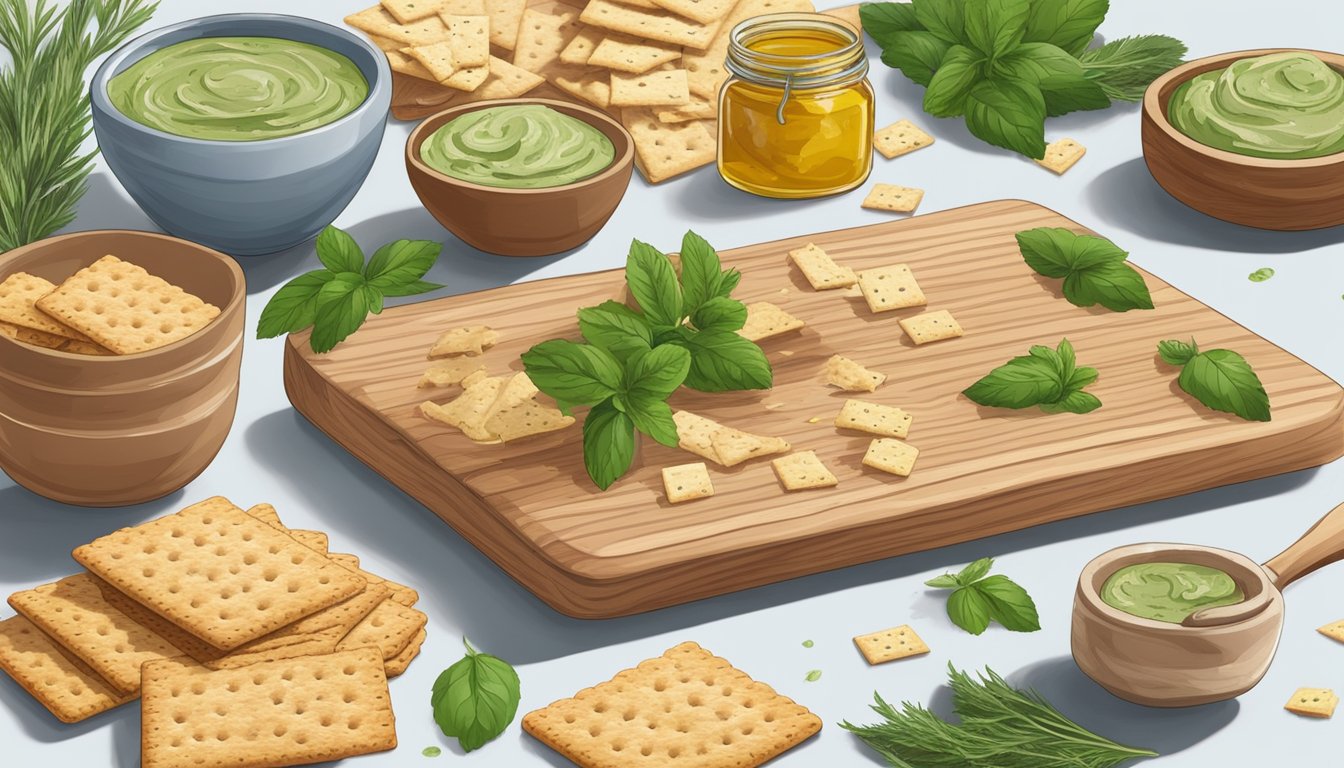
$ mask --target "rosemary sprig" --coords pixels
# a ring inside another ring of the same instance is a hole
[[[90,118],[84,73],[96,58],[111,51],[151,17],[158,4],[147,0],[74,0],[63,6],[43,0],[0,0],[0,46],[8,51],[13,61],[0,71],[0,191],[0,252],[44,238],[72,221],[96,153],[81,150],[90,133]]]
[[[949,673],[955,709],[961,724],[951,724],[919,705],[904,703],[899,711],[878,696],[872,708],[886,722],[860,727],[846,722],[841,726],[852,732],[897,768],[1112,768],[1132,759],[1157,756],[1154,752],[1125,746],[1093,733],[1064,716],[1035,691],[1015,689],[990,669],[976,679],[949,666]]]

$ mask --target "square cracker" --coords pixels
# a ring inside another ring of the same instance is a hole
[[[705,24],[722,21],[738,2],[738,0],[652,0],[655,5],[681,16]]]
[[[575,97],[604,110],[610,105],[610,72],[604,69],[575,67],[562,70],[553,68],[549,74],[551,82],[558,88]]]
[[[911,474],[920,451],[910,444],[894,438],[877,438],[872,440],[862,460],[863,465],[898,476],[907,477]]]
[[[922,200],[924,193],[923,189],[905,187],[897,185],[877,183],[862,202],[862,208],[892,212],[911,213],[915,211]]]
[[[391,14],[398,23],[407,24],[436,15],[439,11],[441,0],[381,0],[381,5],[387,12]]]
[[[342,638],[335,649],[339,651],[365,647],[377,647],[385,661],[397,657],[426,625],[428,616],[418,610],[387,600],[380,604]]]
[[[429,75],[435,82],[441,82],[450,78],[458,70],[454,55],[454,48],[452,42],[445,40],[426,45],[408,47],[402,52],[418,63]]]
[[[344,23],[368,34],[397,41],[406,46],[428,45],[447,38],[447,30],[438,16],[430,16],[411,23],[403,24],[380,4],[345,17]]]
[[[1060,176],[1079,162],[1086,153],[1086,148],[1075,140],[1068,138],[1064,138],[1047,145],[1043,159],[1033,161]]]
[[[427,630],[421,629],[419,633],[405,649],[394,658],[384,661],[385,674],[389,679],[399,676],[405,672],[411,663],[420,653],[427,636]]]
[[[24,617],[16,616],[0,621],[0,667],[40,703],[62,722],[75,723],[119,706],[133,699],[135,695],[124,695],[118,692],[83,663],[66,654],[55,642]]]
[[[636,74],[643,74],[663,64],[673,62],[682,56],[682,49],[675,45],[636,38],[617,33],[610,33],[595,46],[585,63],[621,72]]]
[[[478,359],[470,357],[456,357],[437,361],[431,365],[422,376],[417,386],[421,388],[440,388],[456,386],[461,384],[465,378],[477,372],[483,372],[487,369]]]
[[[702,461],[688,464],[666,467],[661,470],[663,484],[668,501],[673,504],[696,499],[711,497],[715,492],[706,466]]]
[[[418,602],[419,596],[418,592],[411,587],[395,582],[362,569],[359,558],[353,555],[344,553],[333,553],[329,555],[329,559],[357,573],[366,579],[370,585],[377,585],[387,587],[391,592],[390,600],[411,608]]]
[[[514,47],[513,65],[534,73],[542,73],[559,59],[562,52],[578,33],[581,27],[578,22],[579,9],[560,2],[552,2],[525,8]]]
[[[1324,626],[1320,627],[1317,631],[1325,636],[1340,642],[1344,644],[1344,620],[1340,620]]]
[[[478,356],[497,342],[498,334],[487,326],[479,325],[447,329],[439,336],[427,355],[428,359],[436,359],[459,355]]]
[[[17,272],[8,276],[0,284],[0,321],[41,334],[20,340],[40,346],[50,346],[44,340],[54,336],[62,340],[73,339],[88,341],[88,337],[38,309],[35,302],[56,290],[57,286],[43,278],[23,272]]]
[[[508,51],[514,50],[523,15],[529,0],[485,0],[485,9],[490,18],[490,43]]]
[[[747,305],[747,319],[739,334],[745,338],[754,342],[796,331],[805,327],[805,323],[774,304],[767,302],[755,302]]]
[[[833,423],[838,428],[855,430],[884,437],[906,438],[913,420],[910,414],[897,407],[854,399],[847,399]]]
[[[675,123],[696,120],[712,120],[718,117],[718,106],[716,101],[701,98],[693,94],[690,102],[686,104],[657,110],[657,119],[664,123]]]
[[[79,563],[123,593],[216,648],[229,651],[363,591],[366,580],[350,572],[265,523],[251,517],[221,497],[215,497],[173,514],[135,527],[122,529],[76,549],[72,554]]]
[[[722,25],[722,21],[704,24],[690,20],[666,10],[655,10],[629,7],[607,0],[591,0],[584,9],[580,17],[582,22],[589,25],[644,38],[700,50],[708,48]]]
[[[561,63],[578,66],[586,65],[596,47],[601,43],[606,34],[601,30],[589,27],[581,27],[575,35],[560,53],[559,59]]]
[[[817,456],[814,451],[802,451],[773,460],[772,466],[782,486],[788,491],[823,488],[837,486],[838,480]]]
[[[638,765],[676,765],[682,768],[718,768],[722,766],[759,766],[809,739],[821,729],[821,720],[810,711],[690,641],[615,675],[611,680],[579,691],[576,695],[527,714],[521,722],[525,731],[582,768],[614,768]]]
[[[221,313],[218,308],[132,263],[107,255],[73,275],[53,292],[37,301],[38,308],[85,334],[100,345],[118,354],[131,354],[165,346],[194,334],[214,320]]]
[[[120,694],[131,695],[140,690],[140,667],[144,662],[181,656],[182,651],[158,634],[136,622],[108,603],[101,590],[88,573],[69,576],[53,583],[14,593],[7,602],[71,655],[82,661]]]
[[[788,256],[799,268],[814,290],[823,290],[853,286],[857,281],[857,276],[851,268],[839,265],[821,248],[809,242],[804,248],[790,251]]]
[[[654,184],[715,162],[717,155],[717,142],[715,134],[709,128],[714,121],[701,120],[670,124],[660,122],[653,111],[646,108],[627,108],[622,111],[622,122],[631,134],[636,146],[638,168],[650,184]]]
[[[871,312],[875,313],[926,305],[927,299],[907,264],[897,264],[889,266],[865,270],[858,275],[858,283]]]
[[[899,324],[912,341],[917,345],[964,336],[964,331],[952,315],[947,310],[938,310],[900,319]]]
[[[686,70],[672,69],[670,70],[658,70],[637,75],[615,73],[611,74],[611,105],[616,106],[659,106],[688,104],[690,100]]]
[[[825,372],[827,383],[846,391],[865,392],[872,392],[886,380],[886,374],[871,370],[844,356],[837,354],[829,358],[825,367]]]
[[[216,671],[177,661],[151,662],[145,666],[142,708],[142,768],[173,768],[177,766],[284,766],[323,762],[394,749],[398,743],[383,662],[375,648],[363,648],[352,651],[260,663],[235,670]]]
[[[45,332],[18,326],[10,323],[0,322],[0,334],[7,337],[23,343],[48,349],[61,350],[65,348],[67,344],[84,344],[88,343]]]
[[[890,159],[907,154],[931,145],[935,141],[933,137],[908,120],[902,119],[876,132],[874,136],[874,147],[885,157]]]
[[[1285,705],[1285,709],[1296,714],[1320,718],[1331,718],[1340,698],[1331,689],[1313,688],[1299,688]]]
[[[892,661],[930,653],[930,648],[908,624],[893,628],[852,638],[855,644],[870,665],[875,665]]]

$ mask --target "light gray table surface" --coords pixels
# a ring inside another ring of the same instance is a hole
[[[1141,541],[1193,542],[1236,550],[1262,562],[1277,553],[1344,497],[1344,464],[1247,483],[832,572],[629,618],[598,622],[567,619],[535,599],[429,512],[327,439],[290,408],[281,384],[281,340],[257,341],[248,337],[236,423],[215,463],[182,491],[150,504],[119,510],[78,509],[40,499],[0,475],[0,593],[55,580],[76,570],[68,552],[79,543],[219,493],[242,505],[271,502],[289,525],[330,531],[332,550],[357,553],[368,569],[419,588],[430,634],[420,658],[391,686],[401,746],[394,752],[349,761],[349,766],[468,765],[517,767],[569,764],[512,725],[496,742],[466,757],[436,730],[427,702],[434,677],[461,656],[461,636],[516,665],[522,680],[521,714],[603,680],[686,639],[696,641],[816,711],[826,724],[820,736],[776,761],[780,766],[870,766],[880,762],[837,723],[866,720],[874,689],[890,700],[923,701],[946,713],[945,667],[993,668],[1018,684],[1034,686],[1075,719],[1116,739],[1156,749],[1170,768],[1287,764],[1288,759],[1330,759],[1344,739],[1344,717],[1318,722],[1285,713],[1281,707],[1299,685],[1344,689],[1344,648],[1313,631],[1344,616],[1344,565],[1328,568],[1287,589],[1287,620],[1276,661],[1261,685],[1236,701],[1177,711],[1147,709],[1118,701],[1081,675],[1068,653],[1072,591],[1081,566],[1105,549]],[[1040,202],[1117,241],[1142,266],[1335,377],[1344,381],[1344,228],[1310,233],[1269,233],[1226,224],[1186,209],[1155,185],[1141,160],[1138,108],[1132,105],[1050,120],[1049,137],[1073,136],[1090,148],[1084,160],[1063,178],[971,138],[959,121],[929,118],[919,109],[921,90],[873,58],[879,126],[908,116],[938,137],[935,146],[893,161],[877,158],[873,179],[927,189],[919,215],[1005,197]],[[393,238],[443,240],[445,252],[428,278],[447,285],[443,295],[620,266],[632,236],[672,249],[689,227],[723,249],[771,239],[889,220],[859,207],[863,190],[821,201],[783,202],[755,198],[729,188],[710,167],[652,188],[636,177],[617,213],[593,241],[566,256],[507,260],[476,252],[447,233],[420,207],[405,176],[401,148],[412,125],[392,122],[369,180],[337,222],[369,250]],[[1101,33],[1108,37],[1161,32],[1184,39],[1195,56],[1263,46],[1344,49],[1344,6],[1315,0],[1116,0]],[[134,703],[78,725],[60,725],[7,677],[0,676],[0,766],[137,766],[140,716]],[[923,588],[922,580],[986,554],[1036,598],[1043,630],[1017,635],[995,627],[975,638],[949,624],[942,597]],[[338,23],[355,5],[327,0],[234,0],[213,4],[164,0],[152,27],[215,11],[282,11]],[[73,229],[154,228],[100,163]],[[926,657],[869,668],[850,643],[853,634],[911,622],[934,650]],[[277,255],[243,260],[249,281],[249,325],[281,283],[317,264],[310,244]],[[1246,275],[1261,266],[1278,271],[1267,283],[1250,283]],[[435,761],[419,754],[429,744],[445,748]],[[823,670],[820,681],[803,680],[812,669]]]

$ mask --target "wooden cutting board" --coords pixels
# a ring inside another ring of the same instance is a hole
[[[328,355],[311,354],[307,333],[293,335],[286,346],[285,381],[291,401],[313,424],[429,508],[555,609],[577,617],[613,617],[1109,509],[1319,465],[1344,455],[1344,390],[1317,370],[1147,273],[1156,310],[1119,313],[1074,307],[1058,295],[1057,282],[1036,276],[1021,260],[1013,233],[1040,225],[1085,229],[1046,208],[1022,201],[1001,201],[865,227],[794,238],[724,252],[722,260],[744,272],[737,298],[773,301],[809,324],[801,333],[762,342],[776,372],[772,391],[713,394],[678,391],[671,404],[753,432],[787,438],[797,450],[814,449],[840,479],[838,488],[785,493],[764,458],[728,470],[711,467],[716,496],[671,507],[664,498],[659,468],[700,459],[644,438],[631,473],[606,492],[596,491],[582,468],[579,427],[504,445],[483,446],[421,416],[416,408],[428,391],[415,388],[430,344],[446,328],[485,322],[500,332],[501,342],[483,357],[492,374],[521,369],[519,355],[539,340],[577,336],[574,310],[623,295],[623,272],[615,271],[543,280],[389,309]],[[963,338],[914,347],[896,325],[902,311],[872,315],[861,298],[811,291],[785,256],[810,240],[856,270],[905,261],[911,266],[934,309],[950,309],[967,331]],[[1098,367],[1101,379],[1089,388],[1105,405],[1087,416],[980,408],[958,393],[976,379],[1036,343],[1055,344],[1065,335],[1076,345],[1079,364]],[[922,451],[914,474],[905,480],[861,467],[869,436],[836,430],[831,422],[847,395],[825,385],[820,370],[835,352],[890,375],[869,400],[900,406],[914,415],[909,441]],[[1194,336],[1205,349],[1227,347],[1246,355],[1272,398],[1273,421],[1256,424],[1205,409],[1176,388],[1176,371],[1155,356],[1158,340]]]

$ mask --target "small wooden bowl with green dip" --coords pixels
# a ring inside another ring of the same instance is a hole
[[[446,228],[463,241],[485,252],[508,256],[541,256],[565,252],[591,239],[614,213],[628,186],[633,169],[634,140],[620,123],[598,110],[569,102],[525,98],[483,101],[450,107],[425,119],[408,137],[405,158],[409,178],[424,207]],[[472,134],[448,139],[435,133],[457,121],[488,110],[497,114],[542,113],[544,120],[519,120],[517,125],[479,125]],[[559,158],[539,141],[561,142],[569,149]],[[603,153],[596,161],[582,149],[599,145]],[[529,176],[533,162],[546,164],[541,172]],[[428,158],[425,153],[427,143],[432,148]]]
[[[1105,552],[1084,566],[1075,593],[1071,639],[1073,657],[1082,671],[1108,691],[1127,701],[1154,707],[1186,707],[1234,698],[1255,686],[1265,675],[1276,651],[1284,617],[1283,588],[1317,569],[1344,558],[1344,504],[1340,504],[1286,550],[1262,566],[1236,552],[1196,545],[1157,543],[1126,546]],[[1128,584],[1117,588],[1115,581],[1138,571]],[[1229,594],[1227,587],[1235,587],[1232,599],[1208,599]]]
[[[1174,102],[1189,96],[1193,90],[1182,87],[1204,74],[1209,78],[1239,62],[1278,55],[1310,54],[1328,67],[1313,71],[1300,65],[1289,77],[1315,79],[1316,74],[1334,72],[1344,79],[1344,54],[1298,49],[1262,49],[1227,53],[1191,61],[1158,78],[1147,88],[1142,107],[1142,141],[1144,158],[1155,180],[1172,196],[1196,210],[1225,221],[1270,230],[1312,230],[1344,224],[1344,151],[1337,142],[1344,133],[1344,121],[1334,122],[1344,107],[1344,91],[1332,91],[1331,111],[1318,115],[1326,133],[1335,138],[1317,147],[1318,156],[1294,143],[1305,137],[1260,130],[1237,122],[1248,108],[1255,119],[1285,108],[1272,93],[1264,93],[1264,101],[1220,104],[1217,98],[1201,103],[1203,127],[1193,131],[1211,139],[1226,138],[1242,130],[1243,138],[1235,149],[1221,148],[1201,141],[1181,129],[1173,118]],[[1282,111],[1284,123],[1294,122],[1297,116]],[[1255,149],[1258,141],[1268,141],[1267,152]],[[1271,73],[1266,82],[1274,82],[1280,73]],[[1336,88],[1321,79],[1316,86]],[[1331,132],[1329,124],[1338,125],[1340,133]],[[1258,81],[1267,73],[1252,71]]]

